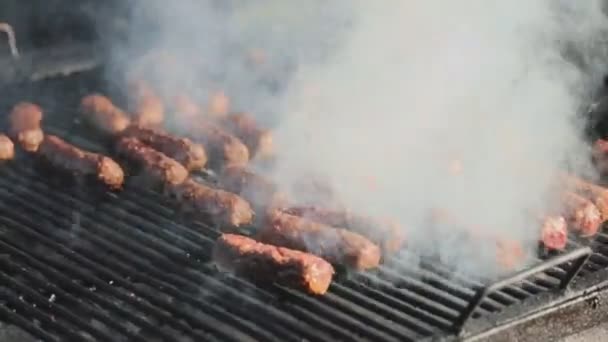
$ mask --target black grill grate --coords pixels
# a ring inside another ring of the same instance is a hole
[[[317,299],[281,286],[259,287],[233,276],[218,273],[209,261],[209,252],[218,231],[202,222],[177,220],[175,212],[158,193],[132,188],[119,194],[88,194],[83,190],[50,183],[24,160],[0,166],[0,320],[16,325],[45,341],[74,340],[119,341],[173,341],[177,340],[216,341],[318,341],[331,340],[412,341],[455,334],[469,317],[489,316],[542,293],[563,288],[586,259],[589,249],[571,243],[568,253],[507,280],[501,284],[488,287],[471,279],[460,278],[441,265],[423,262],[417,267],[391,259],[376,271],[342,276],[331,287],[327,295]],[[4,98],[18,100],[29,97],[47,108],[47,130],[92,149],[103,150],[102,146],[86,138],[81,127],[73,123],[73,112],[64,109],[73,108],[82,94],[91,90],[90,74],[45,81],[28,88],[6,89]],[[578,276],[584,276],[608,265],[608,237],[600,235],[592,245],[603,254],[594,254]],[[3,103],[4,110],[13,103]]]

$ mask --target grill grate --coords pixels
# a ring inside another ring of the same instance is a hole
[[[423,261],[417,267],[394,258],[374,271],[340,276],[331,286],[327,296],[314,298],[294,290],[276,285],[260,287],[234,276],[219,273],[209,261],[211,246],[219,232],[203,222],[178,220],[174,209],[157,193],[140,189],[130,189],[119,194],[87,194],[85,190],[50,183],[24,160],[0,166],[0,316],[0,320],[16,325],[42,340],[149,341],[201,340],[208,341],[322,341],[327,340],[416,341],[426,338],[453,335],[471,318],[487,317],[542,293],[564,288],[586,260],[590,250],[575,243],[570,243],[569,252],[499,283],[489,286],[471,279],[459,277],[443,266]],[[102,146],[84,136],[81,128],[73,122],[73,112],[63,110],[75,107],[81,95],[92,90],[90,75],[76,75],[65,78],[40,82],[27,88],[6,89],[5,99],[33,99],[47,109],[47,130],[94,150],[103,150]],[[577,276],[583,277],[608,265],[608,236],[601,235],[592,244],[596,251]],[[13,103],[3,103],[1,110],[6,110]]]

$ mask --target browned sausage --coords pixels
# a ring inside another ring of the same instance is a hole
[[[592,202],[587,199],[572,192],[566,192],[561,195],[562,210],[570,226],[573,230],[578,232],[583,236],[588,237],[596,234],[602,222],[602,217],[600,211]]]
[[[252,204],[256,208],[256,212],[264,212],[270,208],[286,205],[287,200],[285,195],[279,192],[276,185],[268,179],[256,173],[245,166],[237,165],[232,165],[223,169],[220,175],[220,183],[223,188],[229,191],[240,195]]]
[[[164,104],[162,100],[150,86],[143,81],[139,80],[130,83],[129,88],[130,103],[129,110],[133,116],[133,121],[139,125],[156,127],[162,124],[164,120],[165,114]]]
[[[310,220],[335,227],[341,227],[365,236],[375,243],[381,246],[384,252],[391,253],[395,252],[402,247],[405,241],[405,236],[403,228],[398,224],[389,220],[379,220],[355,214],[347,210],[328,208],[323,208],[316,206],[296,206],[283,209],[284,212],[293,215],[303,217]]]
[[[3,134],[0,134],[0,161],[4,161],[13,159],[15,155],[14,145],[11,139],[7,136]]]
[[[127,114],[122,110],[114,105],[110,99],[100,94],[93,94],[84,97],[81,101],[80,110],[89,123],[90,123],[97,129],[104,133],[112,135],[118,134],[128,127],[130,123],[130,120]]]
[[[176,96],[173,100],[173,107],[175,114],[177,117],[176,119],[181,121],[184,125],[191,121],[197,120],[204,117],[204,112],[200,105],[198,105],[191,97],[181,94]]]
[[[209,160],[213,167],[217,168],[228,165],[246,165],[249,160],[249,152],[246,146],[236,137],[230,134],[223,129],[216,125],[207,121],[199,120],[188,127],[184,127],[186,134],[195,141],[199,142],[203,144],[208,154]]]
[[[381,258],[380,248],[375,244],[359,234],[340,228],[335,228],[308,220],[304,218],[288,214],[278,211],[268,214],[267,222],[262,228],[257,236],[261,242],[308,252],[323,258],[333,264],[342,264],[348,267],[361,270],[377,267]]]
[[[177,137],[159,129],[149,128],[133,125],[123,131],[123,136],[133,137],[155,149],[174,159],[183,165],[187,170],[195,170],[203,168],[207,162],[207,155],[203,146],[192,141],[190,139]]]
[[[156,150],[146,145],[138,139],[130,137],[124,137],[119,139],[116,147],[117,154],[122,158],[128,161],[135,171],[135,173],[142,175],[144,180],[154,187],[164,188],[171,185],[177,185],[182,183],[188,178],[188,171],[179,163],[175,160]]]
[[[552,250],[563,250],[566,246],[568,239],[568,227],[566,219],[562,216],[558,215],[545,215],[540,219],[541,235],[540,240],[547,249]]]
[[[230,106],[230,99],[226,96],[224,92],[220,91],[215,91],[217,92],[212,93],[209,98],[209,102],[208,106],[207,113],[211,118],[220,118],[225,116],[228,114]]]
[[[121,167],[115,161],[108,157],[96,153],[85,151],[69,143],[54,135],[47,135],[40,146],[38,153],[41,157],[54,167],[61,170],[66,171],[76,176],[80,175],[94,178],[113,189],[117,189],[121,188],[124,180],[124,173]]]
[[[181,209],[187,212],[199,212],[210,217],[215,223],[221,226],[226,225],[236,227],[249,224],[253,221],[254,213],[251,207],[247,201],[233,193],[207,186],[190,179],[181,184],[170,188],[170,193],[180,201]]]
[[[253,116],[247,113],[235,113],[227,116],[221,120],[222,125],[228,131],[243,141],[243,142],[248,148],[252,156],[261,159],[268,159],[274,155],[274,146],[272,134],[269,130],[260,128],[256,122]]]
[[[315,295],[322,295],[328,290],[335,272],[331,264],[319,257],[299,251],[261,243],[245,236],[230,234],[223,234],[215,243],[213,251],[213,259],[220,267],[255,281],[269,283],[275,282],[279,284],[299,289]]]
[[[604,187],[594,184],[588,181],[573,175],[565,173],[558,174],[558,182],[566,191],[570,191],[583,197],[591,201],[598,209],[602,215],[601,219],[602,223],[608,219],[608,189]]]
[[[25,102],[21,102],[14,106],[10,114],[10,134],[13,139],[15,139],[24,150],[30,152],[36,152],[44,137],[41,127],[41,123],[43,115],[42,109],[36,104]]]

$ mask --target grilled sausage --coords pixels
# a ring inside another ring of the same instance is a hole
[[[97,129],[106,134],[115,135],[123,131],[129,126],[130,120],[127,114],[122,110],[114,105],[110,99],[100,94],[93,94],[84,97],[81,101],[80,109],[87,121]]]
[[[0,134],[0,161],[4,161],[13,159],[15,155],[14,145],[11,139],[7,136],[3,134]]]
[[[28,152],[36,152],[44,137],[41,127],[41,123],[43,114],[42,109],[36,104],[25,102],[21,102],[14,106],[9,116],[10,120],[10,124],[9,133],[12,138],[17,141],[24,150]]]
[[[138,139],[130,137],[124,137],[119,139],[116,148],[117,154],[131,165],[135,173],[141,174],[146,181],[154,187],[164,188],[171,185],[177,185],[183,183],[187,178],[188,172],[181,164],[162,153],[146,145]]]
[[[592,183],[576,176],[564,173],[561,173],[558,177],[558,182],[566,191],[570,191],[583,197],[591,201],[597,207],[601,214],[601,221],[603,222],[608,219],[608,189],[606,188]]]
[[[247,113],[235,113],[227,116],[221,120],[222,126],[229,132],[242,140],[249,150],[252,158],[268,159],[274,155],[274,147],[272,134],[269,130],[263,129],[258,126],[253,116]]]
[[[299,251],[261,243],[245,236],[230,234],[223,234],[215,243],[213,251],[213,260],[221,267],[244,277],[260,282],[275,282],[282,285],[303,290],[311,294],[320,295],[325,294],[331,283],[334,272],[333,267],[326,261],[316,256]]]
[[[140,80],[129,83],[129,94],[131,99],[129,109],[133,116],[133,121],[139,125],[144,126],[158,126],[163,123],[165,115],[164,105],[161,99],[148,84]]]
[[[204,112],[202,108],[191,98],[185,95],[181,94],[176,96],[173,100],[173,110],[177,116],[177,120],[187,124],[189,121],[193,121],[201,118],[204,116]]]
[[[175,96],[172,102],[174,110],[177,116],[177,119],[187,124],[189,120],[206,118],[204,119],[212,120],[225,118],[229,112],[230,102],[227,96],[222,92],[218,91],[211,94],[209,98],[207,107],[202,106],[189,96],[182,94]]]
[[[601,214],[598,208],[589,200],[572,192],[566,192],[561,195],[562,203],[562,210],[571,228],[575,231],[579,232],[581,236],[588,237],[596,234],[602,222]]]
[[[541,236],[540,240],[547,249],[552,250],[563,250],[566,246],[568,239],[568,227],[567,222],[563,216],[555,215],[547,215],[540,220]]]
[[[200,120],[189,127],[183,127],[189,137],[198,142],[204,145],[209,157],[209,161],[214,167],[218,167],[228,165],[246,165],[249,160],[249,152],[246,146],[237,138],[216,125],[206,121]]]
[[[124,180],[124,173],[121,167],[115,161],[108,157],[96,153],[85,151],[69,143],[54,135],[47,135],[40,146],[38,154],[51,165],[56,168],[70,173],[76,176],[80,175],[93,178],[113,189],[117,189],[121,188]]]
[[[233,193],[207,186],[190,179],[181,184],[170,188],[170,193],[180,201],[181,209],[187,212],[200,212],[209,216],[214,223],[223,226],[237,227],[251,223],[254,217],[254,213],[249,203],[244,199]]]
[[[368,217],[357,215],[347,210],[324,208],[316,206],[297,206],[284,209],[282,210],[288,214],[298,216],[334,227],[341,227],[365,236],[375,243],[379,245],[385,253],[391,253],[395,252],[402,247],[405,241],[405,235],[403,229],[396,222],[392,222],[388,220],[378,220]]]
[[[223,169],[220,175],[220,183],[224,189],[240,195],[253,205],[256,211],[265,211],[270,208],[286,205],[286,198],[284,194],[279,193],[276,185],[268,179],[256,173],[245,166],[237,165],[232,165]]]
[[[340,228],[335,228],[308,220],[304,218],[277,211],[268,214],[267,222],[262,228],[257,236],[261,242],[308,252],[323,258],[333,264],[342,264],[348,267],[361,270],[377,267],[381,258],[380,248],[375,244],[359,234]]]
[[[183,165],[187,170],[195,170],[203,168],[207,162],[207,155],[203,146],[192,141],[190,139],[177,137],[159,129],[155,129],[132,125],[123,132],[123,136],[132,137],[174,159]]]
[[[225,94],[225,93],[221,91],[213,92],[210,97],[207,111],[207,115],[213,118],[219,118],[224,117],[228,114],[230,106],[230,102],[229,98]]]

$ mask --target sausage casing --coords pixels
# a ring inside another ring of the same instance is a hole
[[[166,186],[182,184],[188,178],[188,171],[179,163],[173,159],[145,144],[136,138],[128,137],[121,137],[116,146],[117,154],[128,161],[131,166],[153,186],[163,188]]]
[[[97,129],[106,134],[115,135],[126,129],[130,123],[130,119],[125,112],[113,104],[109,98],[99,94],[92,94],[86,96],[81,100],[80,109],[86,120],[92,124]]]
[[[395,222],[388,220],[379,220],[355,214],[350,211],[342,209],[324,208],[316,206],[294,206],[282,210],[289,214],[306,218],[307,219],[335,227],[341,227],[365,236],[375,243],[381,246],[384,252],[393,253],[402,247],[405,241],[405,237],[404,230]]]
[[[181,184],[170,188],[170,193],[179,200],[184,211],[200,212],[210,217],[213,222],[221,226],[225,226],[237,227],[251,223],[254,217],[254,213],[249,203],[245,200],[236,194],[219,189],[213,188],[197,182],[190,178]]]
[[[203,146],[194,142],[187,138],[177,137],[159,129],[147,128],[136,125],[132,125],[123,132],[123,136],[132,137],[174,159],[184,166],[187,170],[195,170],[203,168],[207,162],[207,155]]]
[[[21,102],[14,106],[9,116],[10,120],[10,126],[9,131],[12,138],[15,139],[24,150],[30,152],[36,152],[44,138],[43,132],[41,128],[41,123],[43,116],[43,111],[38,105],[26,102]]]
[[[237,274],[257,281],[272,282],[291,287],[301,289],[311,294],[320,295],[324,294],[330,286],[334,271],[333,267],[326,261],[314,255],[299,251],[261,243],[245,236],[230,234],[223,234],[215,243],[213,251],[213,259],[220,267],[231,271]]]
[[[332,227],[278,211],[274,211],[268,215],[267,223],[262,228],[258,234],[258,238],[261,242],[308,252],[323,258],[333,264],[341,264],[351,268],[362,270],[377,267],[381,258],[380,248],[363,236],[345,229]]]
[[[57,168],[68,172],[74,175],[80,175],[92,177],[104,184],[113,189],[121,188],[124,181],[124,173],[121,167],[115,161],[108,157],[96,153],[85,151],[69,143],[54,135],[47,135],[38,150],[38,154],[45,159],[48,163]]]

